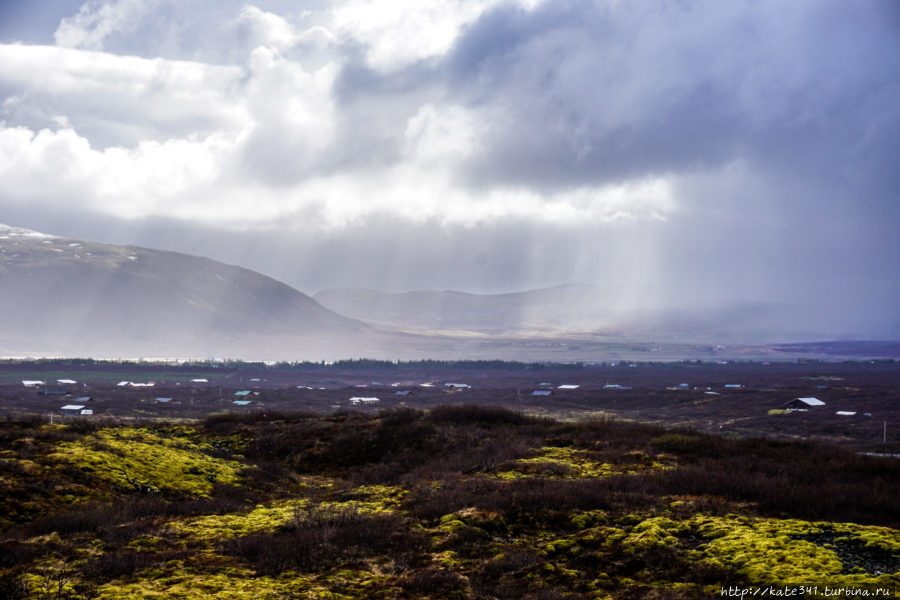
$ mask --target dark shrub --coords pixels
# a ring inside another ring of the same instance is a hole
[[[540,420],[505,408],[494,406],[461,405],[456,406],[443,405],[431,409],[429,416],[431,421],[436,424],[470,425],[475,424],[483,426],[521,425],[540,422]]]
[[[175,555],[161,555],[154,552],[138,552],[127,550],[120,550],[105,553],[92,561],[84,569],[85,577],[93,581],[103,582],[124,576],[131,575],[154,565],[176,557]]]
[[[650,440],[650,445],[655,449],[662,452],[668,452],[680,455],[688,455],[709,454],[711,447],[716,445],[710,437],[698,435],[678,433],[667,433]]]
[[[429,568],[418,571],[401,579],[399,584],[403,590],[415,597],[436,594],[447,594],[457,590],[465,590],[467,586],[467,579],[457,573],[441,569],[433,569]]]
[[[26,600],[28,591],[24,578],[20,575],[7,574],[0,576],[0,598],[7,600]]]
[[[277,532],[256,534],[226,541],[222,548],[226,553],[238,556],[250,562],[261,574],[276,574],[288,569],[311,571],[326,565],[331,566],[386,552],[401,553],[419,551],[427,542],[423,535],[409,531],[403,518],[399,515],[363,513],[354,508],[310,506],[297,511],[293,520]]]
[[[14,540],[5,540],[0,543],[0,569],[4,569],[18,565],[30,562],[45,552],[50,552],[53,548],[39,547],[35,545]],[[5,597],[0,594],[0,598]]]

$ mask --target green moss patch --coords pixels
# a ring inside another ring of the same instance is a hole
[[[273,531],[291,520],[297,511],[307,505],[307,499],[277,501],[257,506],[249,511],[197,517],[171,523],[173,530],[184,538],[197,542],[215,542],[234,537]]]
[[[398,510],[403,500],[408,494],[408,490],[400,486],[374,485],[366,485],[354,488],[342,496],[344,502],[353,502],[359,510],[369,512],[392,512]]]
[[[495,477],[506,480],[535,476],[570,479],[611,477],[618,475],[643,473],[651,470],[669,468],[669,466],[640,455],[644,460],[636,460],[626,464],[614,464],[595,460],[591,452],[570,447],[545,446],[537,450],[536,456],[516,460],[511,463],[511,467],[495,473]]]
[[[188,428],[174,428],[155,430],[140,428],[116,428],[102,429],[79,441],[59,443],[58,450],[49,457],[72,464],[92,476],[124,489],[152,493],[159,492],[209,497],[214,483],[235,483],[244,466],[239,462],[212,457],[204,452],[212,448],[196,443],[192,438],[194,432]]]
[[[896,567],[900,562],[898,547],[900,532],[881,527],[813,522],[791,519],[769,519],[738,516],[713,517],[701,515],[685,521],[675,521],[665,518],[651,518],[634,527],[626,540],[626,546],[637,548],[676,544],[679,537],[696,536],[698,556],[734,569],[750,583],[758,585],[796,585],[826,583],[831,586],[857,587],[861,588],[878,587],[896,589],[900,584],[900,571],[886,572],[868,572],[842,557],[841,544],[846,548],[860,548],[860,554],[878,557],[877,565]]]

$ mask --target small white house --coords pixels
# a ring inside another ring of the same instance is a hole
[[[82,414],[82,411],[85,410],[85,405],[80,405],[69,404],[61,407],[60,412],[64,415],[69,415],[73,416]]]
[[[557,387],[557,389],[562,390],[573,390],[577,389],[581,386],[580,385],[570,384],[562,384]]]
[[[26,387],[37,387],[46,385],[47,384],[43,381],[39,380],[22,380],[22,384]]]
[[[355,406],[364,405],[369,405],[374,404],[380,402],[380,399],[376,397],[351,397],[349,401],[351,405]]]

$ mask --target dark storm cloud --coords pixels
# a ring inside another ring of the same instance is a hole
[[[443,63],[449,95],[468,106],[496,115],[484,137],[489,147],[488,155],[467,168],[471,175],[484,182],[571,185],[573,181],[600,182],[644,175],[715,169],[736,160],[747,160],[761,168],[797,171],[801,176],[852,177],[856,169],[894,186],[900,127],[900,36],[896,35],[896,8],[889,2],[762,2],[600,3],[583,0],[548,2],[531,11],[508,5],[489,12],[463,34]]]
[[[310,293],[323,287],[430,288],[505,291],[581,280],[609,284],[633,301],[709,306],[743,300],[816,300],[830,320],[844,314],[897,329],[900,204],[900,5],[893,1],[783,0],[584,1],[433,3],[369,12],[373,4],[362,1],[308,4],[308,15],[289,2],[199,2],[188,5],[167,0],[91,2],[57,32],[74,50],[55,48],[42,69],[40,48],[0,47],[21,66],[0,65],[6,158],[0,202],[0,222],[76,237],[194,252],[260,270]],[[448,22],[464,25],[444,45],[431,43]],[[52,162],[65,149],[68,170]]]

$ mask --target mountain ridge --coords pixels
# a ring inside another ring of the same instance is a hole
[[[870,332],[844,332],[816,315],[813,308],[799,303],[750,301],[725,305],[695,306],[665,306],[652,290],[621,290],[605,285],[572,283],[501,294],[478,294],[453,290],[418,290],[403,292],[389,292],[360,288],[331,288],[318,291],[313,296],[322,305],[343,315],[376,325],[420,333],[447,331],[506,336],[593,335],[621,341],[697,343],[760,344],[810,342],[832,339],[871,339]]]
[[[799,312],[793,307],[750,305],[713,309],[702,308],[654,310],[652,294],[626,296],[614,287],[577,283],[502,294],[479,294],[450,290],[388,293],[358,288],[319,291],[312,297],[284,283],[248,269],[189,254],[131,246],[96,243],[49,235],[16,227],[0,226],[0,357],[46,357],[228,359],[276,361],[333,360],[348,358],[395,360],[437,359],[442,360],[489,359],[568,362],[632,359],[675,360],[732,356],[783,356],[774,344],[889,338],[839,335],[831,331],[803,330],[793,322]]]
[[[206,355],[244,353],[280,338],[282,344],[298,344],[315,339],[317,343],[373,334],[372,327],[334,313],[300,291],[257,272],[205,258],[170,251],[97,243],[47,235],[25,229],[0,226],[0,345],[79,352],[132,355],[135,348],[167,356],[173,349]]]

